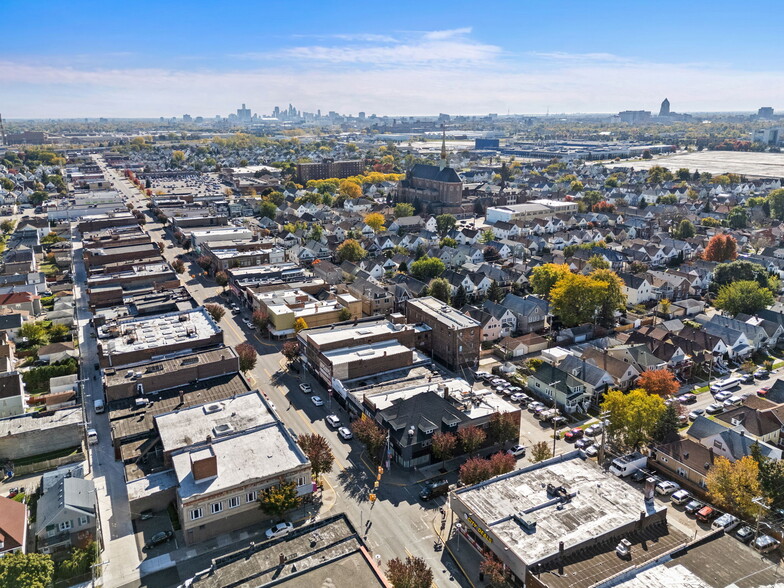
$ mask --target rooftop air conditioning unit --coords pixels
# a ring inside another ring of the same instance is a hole
[[[205,406],[203,411],[207,414],[215,413],[221,410],[221,405],[216,403],[217,404],[210,404]]]

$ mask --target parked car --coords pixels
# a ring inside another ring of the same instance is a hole
[[[583,437],[585,438],[578,439],[575,443],[575,447],[579,449],[584,449],[592,445],[593,445],[594,441],[592,439]]]
[[[705,409],[695,409],[689,413],[688,418],[691,421],[695,421],[697,418],[705,413]]]
[[[562,426],[566,424],[567,423],[567,419],[565,417],[561,416],[555,416],[550,419],[553,428],[557,428]]]
[[[734,529],[741,522],[738,518],[728,513],[726,513],[715,520],[712,524],[712,529],[723,529],[727,533]]]
[[[724,401],[724,406],[728,408],[739,405],[743,402],[743,398],[739,396],[734,396],[734,395]]]
[[[671,495],[676,491],[680,489],[680,487],[677,483],[670,481],[666,480],[658,483],[655,487],[655,492],[660,495],[665,496]]]
[[[154,516],[154,512],[150,509],[149,509],[142,511],[140,514],[140,519],[143,520],[148,520],[153,518]]]
[[[722,392],[718,392],[714,395],[714,399],[718,402],[722,402],[727,399],[731,397],[732,397],[732,393],[728,391],[720,391]]]
[[[697,396],[692,393],[687,393],[677,397],[678,401],[682,404],[692,404],[697,402]]]
[[[334,428],[339,428],[340,426],[340,420],[338,416],[333,414],[327,416],[325,420],[328,424]]]
[[[680,489],[672,493],[671,498],[671,502],[674,504],[680,505],[690,501],[691,497],[688,491]]]
[[[265,535],[267,539],[270,539],[280,537],[286,535],[292,531],[293,527],[292,523],[286,522],[281,522],[276,525],[265,531]]]
[[[585,455],[589,457],[594,457],[598,456],[599,448],[595,445],[591,445],[584,450]]]
[[[744,525],[738,529],[735,533],[735,537],[740,541],[745,544],[747,544],[753,539],[755,532],[753,528],[747,525]]]
[[[763,397],[767,395],[770,390],[770,386],[765,386],[757,390],[756,394],[759,396]]]
[[[320,396],[313,396],[311,399],[314,405],[317,406],[322,406],[325,404],[324,403]]]
[[[337,430],[342,439],[347,440],[353,439],[353,435],[350,429],[346,427],[341,427]]]
[[[760,553],[767,553],[775,550],[780,546],[780,542],[774,538],[770,536],[765,534],[758,537],[751,543],[752,547]]]
[[[601,434],[604,426],[600,423],[596,423],[591,425],[584,430],[584,435],[591,437],[597,436]]]
[[[749,384],[754,383],[754,375],[752,374],[746,374],[740,377],[743,384]]]
[[[8,496],[8,498],[13,498],[19,494],[20,493],[20,489],[18,487],[14,487],[10,489]]]
[[[300,390],[304,393],[308,394],[312,392],[312,388],[310,384],[305,383],[301,383],[299,386]]]
[[[684,512],[691,515],[694,515],[706,505],[698,500],[693,500],[688,502],[684,508]]]
[[[569,441],[575,441],[583,436],[584,432],[581,428],[574,428],[564,433],[564,440],[568,442]]]
[[[696,518],[701,521],[705,522],[709,522],[718,517],[720,513],[712,507],[708,506],[705,506],[696,512]]]
[[[770,374],[770,372],[766,369],[761,369],[763,368],[756,370],[753,374],[755,378],[760,379],[766,379]]]
[[[546,408],[544,404],[538,401],[534,401],[529,404],[527,408],[528,411],[534,413],[538,408],[544,409]]]
[[[160,545],[169,541],[174,537],[174,532],[170,530],[166,530],[155,534],[150,539],[144,546],[144,551],[151,549],[156,546]]]
[[[522,402],[526,400],[527,400],[527,396],[525,394],[519,393],[514,393],[510,396],[510,400],[514,402]]]
[[[524,457],[526,454],[526,447],[518,444],[507,450],[507,453],[516,457]]]
[[[705,408],[705,412],[710,415],[718,414],[724,411],[725,406],[721,403],[714,403]]]

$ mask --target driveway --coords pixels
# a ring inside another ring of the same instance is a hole
[[[137,546],[141,559],[149,559],[167,553],[176,549],[184,544],[181,531],[176,531],[174,538],[162,544],[145,551],[143,547],[155,534],[164,531],[173,531],[172,523],[166,510],[160,512],[156,512],[151,519],[145,520],[138,519],[134,520],[134,529]]]

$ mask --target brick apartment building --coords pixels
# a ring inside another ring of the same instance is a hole
[[[362,174],[365,171],[364,160],[345,160],[341,161],[325,160],[319,163],[297,163],[297,174],[298,182],[303,184],[310,180],[314,180],[332,178],[345,178]]]
[[[479,322],[433,297],[428,296],[422,298],[409,300],[406,305],[406,318],[409,323],[423,323],[432,329],[432,335],[426,342],[424,349],[441,361],[451,369],[455,370],[464,367],[474,367],[478,365],[479,354],[481,347],[481,326]]]

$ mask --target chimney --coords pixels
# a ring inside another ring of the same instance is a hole
[[[444,386],[443,397],[448,400],[449,398],[449,390],[448,386]]]
[[[195,481],[199,481],[217,477],[217,459],[211,445],[201,450],[195,451],[190,454],[191,466],[192,475]],[[208,444],[212,441],[208,435]]]

